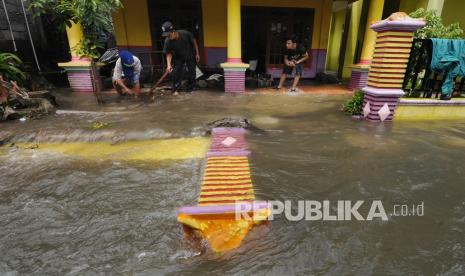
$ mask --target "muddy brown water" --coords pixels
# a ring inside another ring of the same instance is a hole
[[[105,274],[166,275],[285,275],[387,275],[414,274],[465,275],[465,122],[402,122],[379,124],[351,120],[337,110],[347,97],[318,95],[229,95],[207,92],[199,92],[173,99],[166,99],[154,104],[140,103],[127,100],[120,103],[111,102],[99,108],[91,95],[60,95],[61,109],[93,111],[86,114],[62,113],[39,120],[1,124],[1,131],[19,141],[35,140],[39,131],[43,141],[56,139],[56,135],[74,133],[76,141],[92,122],[101,121],[112,123],[109,128],[95,131],[93,138],[83,135],[82,140],[109,139],[115,135],[129,139],[154,139],[185,135],[187,129],[227,116],[242,116],[248,118],[268,134],[249,132],[247,138],[251,152],[251,170],[257,198],[275,200],[367,200],[381,200],[389,217],[389,221],[306,221],[290,222],[281,216],[266,226],[256,227],[239,249],[222,255],[209,252],[202,254],[183,241],[181,229],[176,222],[176,207],[195,204],[204,163],[201,159],[136,162],[97,160],[43,153],[22,154],[24,150],[3,146],[0,151],[0,274],[81,275]],[[394,216],[393,204],[421,204],[425,205],[424,216]]]

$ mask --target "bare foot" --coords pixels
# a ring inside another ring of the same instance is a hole
[[[173,93],[173,96],[178,96],[179,95],[179,91],[178,93],[177,91]]]

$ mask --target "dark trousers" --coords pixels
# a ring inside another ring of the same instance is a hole
[[[194,89],[195,88],[196,72],[196,63],[194,59],[186,59],[188,60],[180,59],[174,59],[173,62],[173,81],[172,92],[174,92],[178,91],[181,86],[184,75],[185,67],[184,68],[185,64],[187,68],[187,75],[188,85],[187,90],[190,91]]]

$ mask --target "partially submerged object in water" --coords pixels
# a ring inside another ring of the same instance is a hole
[[[207,153],[207,163],[197,206],[179,208],[178,220],[183,226],[185,236],[190,239],[200,240],[205,239],[214,252],[224,252],[239,247],[242,241],[253,226],[267,221],[270,214],[270,208],[266,202],[255,202],[255,196],[252,184],[248,159],[249,152],[245,147],[244,128],[213,128],[212,133],[212,143],[210,149]]]
[[[214,128],[240,128],[249,130],[261,133],[265,133],[265,131],[253,125],[248,119],[239,117],[226,117],[221,119],[210,122],[202,126],[194,128],[190,130],[190,136],[203,136],[211,134]]]
[[[206,124],[206,126],[210,128],[210,132],[213,128],[240,128],[247,129],[252,126],[248,119],[244,118],[225,117],[225,118],[220,119]]]

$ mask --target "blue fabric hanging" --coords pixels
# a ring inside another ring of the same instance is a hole
[[[430,65],[432,70],[436,72],[444,75],[444,82],[441,88],[441,93],[444,95],[449,95],[453,92],[455,83],[454,80],[457,76],[465,77],[465,40],[445,39],[431,39],[433,46],[432,60]]]

